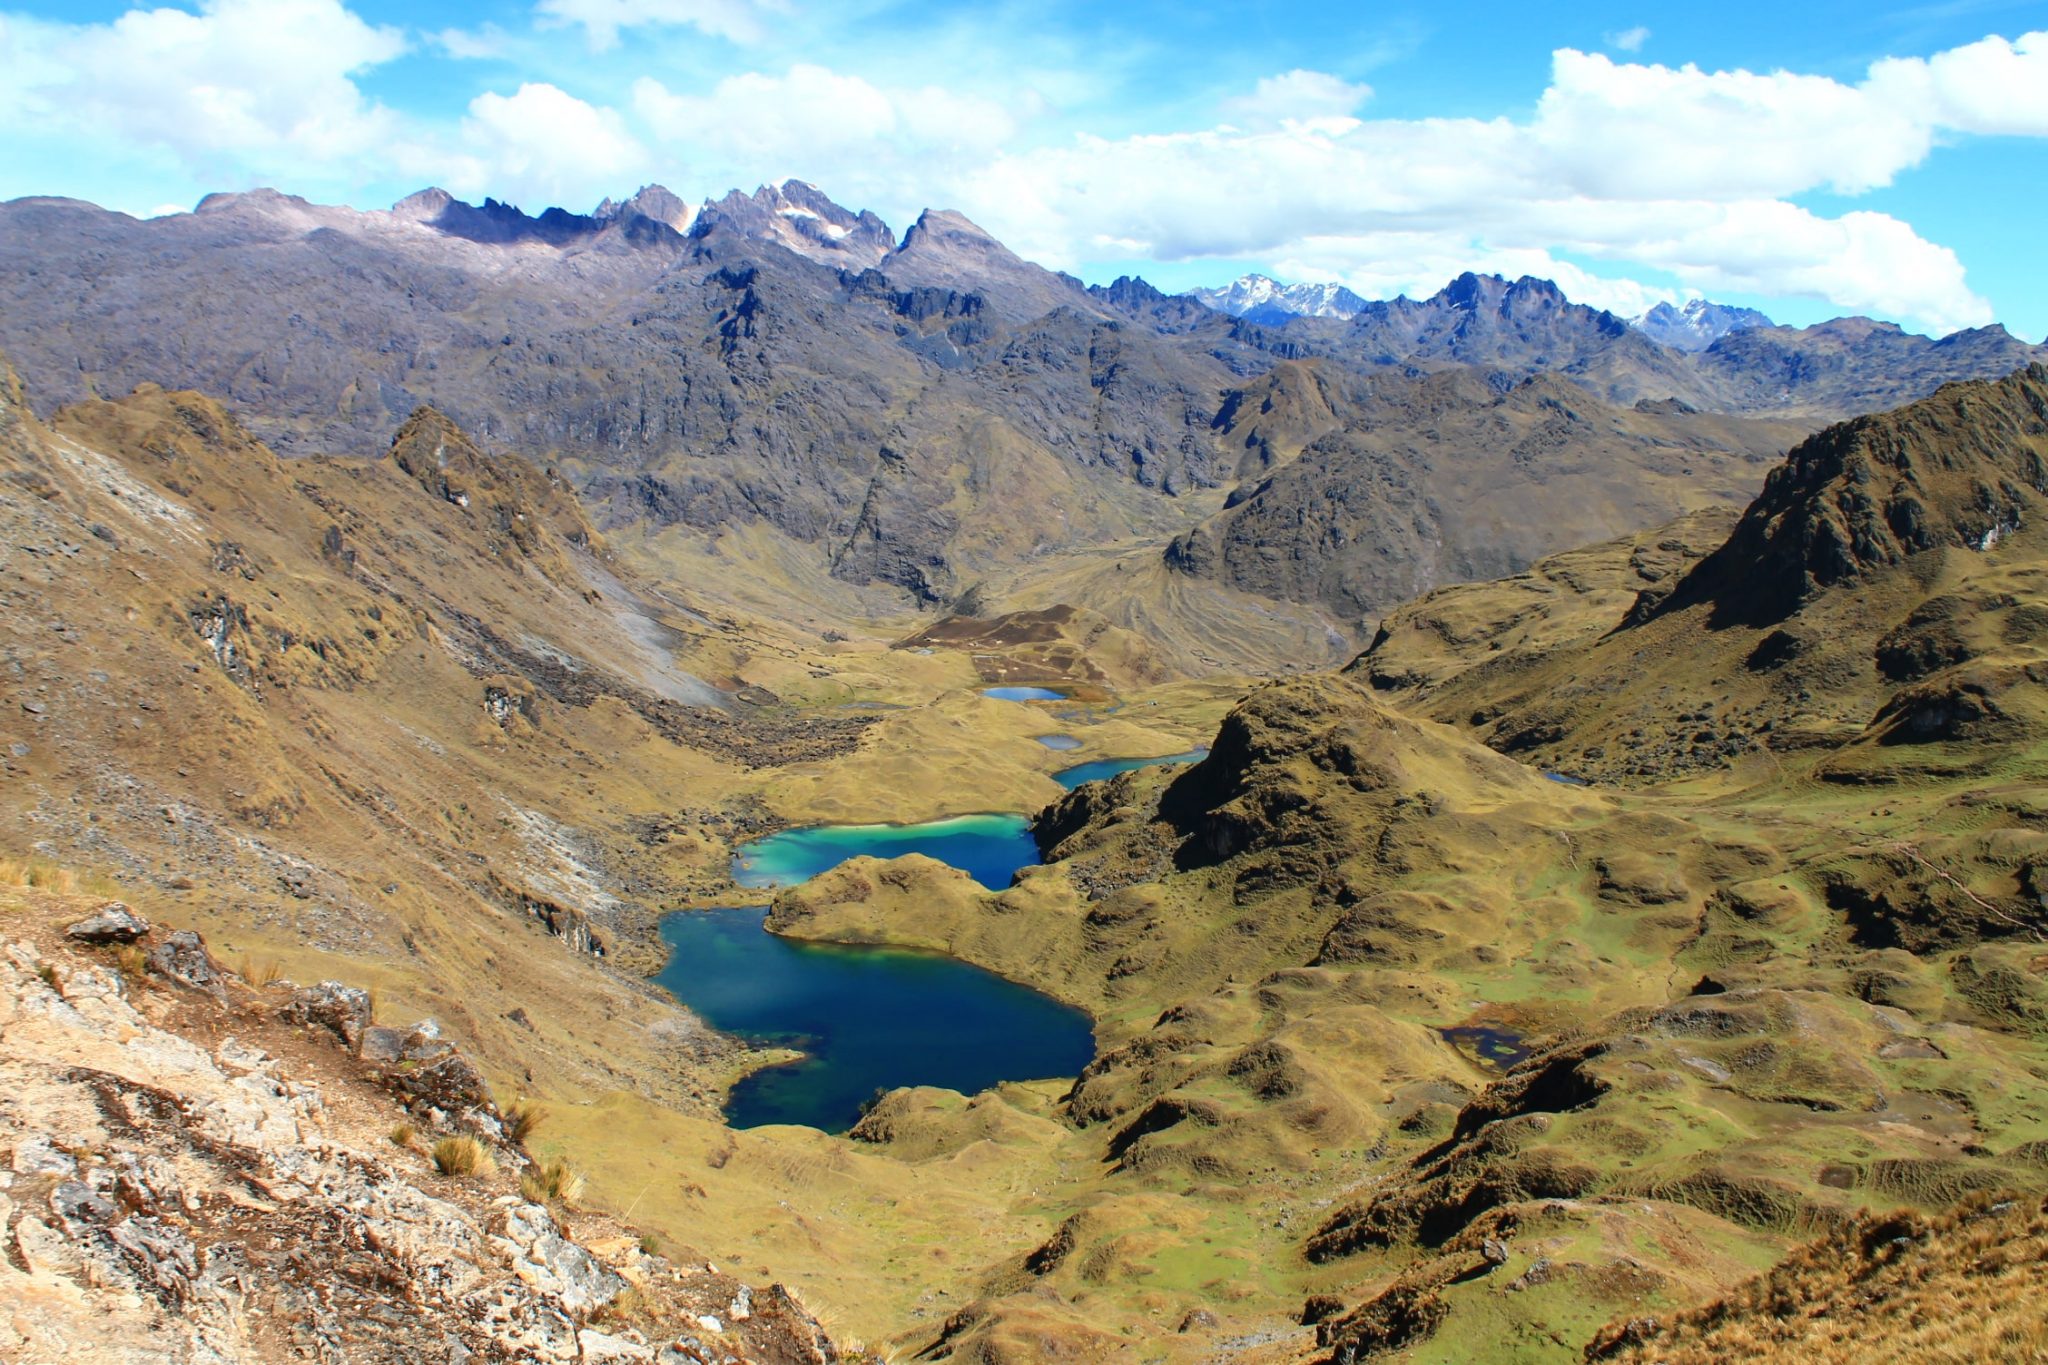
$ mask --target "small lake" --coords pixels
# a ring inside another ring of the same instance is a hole
[[[1035,686],[1000,686],[983,689],[983,694],[994,699],[1018,702],[1025,702],[1045,700],[1066,700],[1067,692]]]
[[[1208,749],[1198,749],[1189,752],[1161,757],[1108,759],[1085,763],[1053,773],[1054,780],[1069,791],[1087,782],[1105,779],[1123,772],[1159,765],[1192,763],[1208,756]]]
[[[1441,1029],[1440,1033],[1451,1045],[1480,1063],[1491,1068],[1505,1071],[1532,1055],[1523,1035],[1514,1031],[1487,1025],[1469,1025]]]
[[[751,888],[778,888],[798,885],[852,857],[864,855],[885,859],[918,852],[965,870],[980,884],[994,891],[1007,888],[1016,869],[1039,862],[1039,854],[1026,817],[1012,814],[982,814],[909,825],[880,824],[808,827],[785,830],[741,846],[735,854],[732,876],[739,885]]]
[[[802,1061],[753,1073],[734,1087],[725,1110],[735,1129],[790,1122],[839,1133],[856,1122],[861,1105],[878,1089],[927,1084],[974,1094],[1002,1081],[1075,1076],[1093,1057],[1092,1030],[1087,1015],[1022,986],[943,955],[894,949],[815,944],[778,937],[762,930],[765,907],[670,913],[662,922],[662,935],[673,953],[656,980],[713,1026],[757,1042],[799,1048],[808,1054]]]
[[[1034,737],[1040,744],[1049,749],[1056,751],[1071,751],[1082,747],[1082,741],[1074,736],[1062,734],[1053,734]]]
[[[1542,770],[1543,777],[1553,782],[1578,787],[1588,787],[1593,784],[1587,779],[1558,771],[1548,770]]]

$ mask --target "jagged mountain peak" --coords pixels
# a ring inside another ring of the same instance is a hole
[[[872,211],[854,212],[830,199],[814,185],[793,179],[774,185],[762,185],[750,194],[735,189],[704,204],[691,228],[692,235],[702,237],[721,227],[753,239],[770,241],[807,258],[839,268],[860,269],[877,265],[896,247],[893,231]]]
[[[1702,351],[1731,332],[1775,325],[1769,317],[1758,310],[1718,303],[1696,296],[1677,308],[1668,302],[1660,302],[1630,321],[1630,325],[1654,341],[1684,351]]]
[[[687,232],[697,215],[699,207],[683,199],[661,184],[652,183],[642,187],[627,199],[616,202],[607,197],[594,211],[593,216],[604,221],[629,220],[636,215],[668,226],[679,232]]]
[[[1066,306],[1100,314],[1102,310],[1083,285],[1071,277],[1057,274],[1016,255],[986,230],[956,210],[926,208],[905,234],[901,245],[880,265],[887,277],[897,282],[981,293],[998,313],[1014,322],[1040,317]]]
[[[1218,311],[1266,325],[1280,325],[1294,317],[1325,317],[1348,320],[1368,305],[1366,300],[1341,284],[1331,283],[1286,285],[1264,274],[1250,273],[1221,288],[1199,288],[1187,291],[1187,295]]]

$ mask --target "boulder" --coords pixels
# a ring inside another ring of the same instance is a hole
[[[104,946],[133,943],[150,932],[149,923],[122,902],[108,902],[90,916],[69,926],[65,934],[72,940],[96,946]]]
[[[197,933],[186,929],[172,934],[148,954],[147,963],[149,970],[179,986],[209,995],[226,1004],[226,991],[221,971]]]
[[[368,992],[332,981],[324,981],[314,986],[297,990],[282,1011],[282,1017],[289,1021],[316,1025],[328,1029],[352,1050],[359,1048],[372,1019]]]

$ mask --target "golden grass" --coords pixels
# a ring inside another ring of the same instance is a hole
[[[491,1174],[496,1168],[496,1163],[488,1150],[473,1137],[449,1137],[437,1141],[431,1149],[431,1157],[437,1169],[444,1175],[459,1177]]]
[[[537,1164],[521,1174],[520,1183],[521,1194],[530,1201],[537,1203],[558,1203],[572,1208],[585,1189],[585,1177],[571,1168],[565,1159],[557,1157]]]
[[[1611,1324],[1588,1350],[1588,1359],[1670,1365],[1715,1365],[1733,1359],[1765,1365],[1891,1365],[2048,1360],[2048,1304],[2041,1292],[2048,1279],[2048,1208],[2039,1197],[1977,1195],[1935,1218],[1904,1212],[1863,1216],[1839,1231],[1792,1251],[1777,1267],[1717,1301],[1656,1326]]]
[[[391,1142],[400,1148],[411,1149],[416,1137],[416,1130],[412,1124],[405,1122],[401,1122],[394,1127],[388,1135]]]
[[[508,1139],[515,1143],[522,1144],[540,1127],[545,1118],[546,1111],[531,1099],[520,1099],[507,1106],[503,1112],[503,1128]]]
[[[260,958],[244,955],[238,964],[237,973],[250,986],[257,989],[264,989],[278,981],[282,973],[281,965],[274,959]]]

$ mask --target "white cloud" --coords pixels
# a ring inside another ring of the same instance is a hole
[[[730,176],[739,187],[792,175],[814,181],[848,202],[922,205],[972,167],[981,164],[1018,130],[1018,118],[996,100],[935,87],[885,88],[860,77],[800,63],[781,76],[755,72],[728,77],[704,94],[678,93],[649,77],[633,85],[630,105],[653,140],[686,152],[705,174]]]
[[[1456,270],[1479,267],[1552,274],[1573,293],[1621,310],[1670,294],[1656,286],[1576,270],[1571,257],[1667,273],[1684,288],[1803,296],[1945,329],[1988,321],[1990,307],[1969,288],[1957,256],[1886,214],[1864,211],[1829,218],[1786,200],[1820,188],[1852,193],[1888,184],[1948,134],[1993,133],[2048,136],[2048,33],[1990,39],[1928,58],[1880,61],[1859,84],[1791,73],[1716,72],[1626,63],[1565,49],[1555,54],[1552,81],[1529,120],[1315,118],[1114,139],[1090,138],[991,159],[958,182],[960,206],[1022,251],[1061,266],[1118,255],[1271,259],[1296,278],[1340,278],[1365,293],[1431,290]]]
[[[617,45],[621,30],[642,27],[693,27],[709,35],[747,44],[759,42],[766,36],[772,19],[787,12],[785,0],[540,0],[534,11],[542,23],[583,26],[591,49],[602,52]]]
[[[1607,45],[1617,50],[1633,53],[1640,51],[1651,35],[1651,30],[1645,26],[1637,25],[1624,30],[1604,34],[1604,40]]]
[[[1252,94],[1225,101],[1224,111],[1235,120],[1256,127],[1269,127],[1286,122],[1350,117],[1373,94],[1369,85],[1350,83],[1328,73],[1297,69],[1275,76],[1260,79]]]
[[[335,0],[203,0],[197,13],[177,9],[131,10],[107,24],[71,25],[13,18],[0,25],[0,88],[14,87],[14,116],[33,126],[166,148],[203,167],[228,156],[265,174],[360,156],[393,134],[397,116],[362,93],[352,78],[405,52],[407,44],[399,29],[371,26]]]
[[[489,92],[474,98],[462,126],[464,152],[476,165],[452,178],[464,193],[488,192],[522,202],[534,212],[548,205],[586,206],[638,176],[645,168],[648,154],[628,132],[619,113],[596,107],[548,83],[527,83],[510,96]],[[480,183],[466,183],[472,174]]]
[[[452,27],[429,35],[430,41],[450,58],[457,60],[490,60],[505,58],[512,50],[509,35],[497,25],[488,22],[471,31]]]

